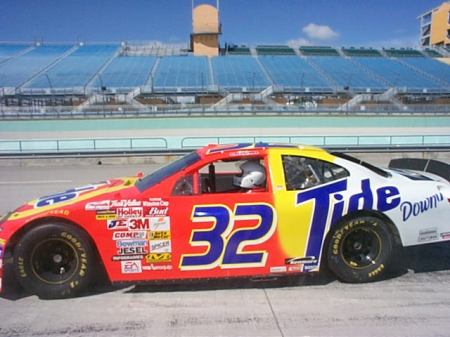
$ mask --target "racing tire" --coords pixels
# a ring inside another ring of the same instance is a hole
[[[63,223],[49,223],[33,228],[18,241],[14,251],[14,271],[17,279],[23,288],[30,293],[46,299],[58,299],[71,297],[86,289],[92,279],[95,263],[95,254],[87,234],[74,226]]]
[[[332,231],[328,247],[327,258],[328,266],[338,279],[344,282],[351,283],[359,283],[370,282],[378,280],[385,275],[391,264],[394,251],[394,238],[387,224],[381,219],[371,216],[365,216],[341,222]]]

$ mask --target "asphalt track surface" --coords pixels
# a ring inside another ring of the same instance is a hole
[[[401,251],[397,270],[380,282],[365,284],[342,284],[326,271],[319,275],[271,280],[229,280],[199,281],[191,284],[127,285],[116,286],[98,285],[82,296],[74,299],[46,301],[26,294],[13,283],[6,280],[7,286],[0,298],[0,336],[217,336],[450,336],[450,243],[407,248]],[[67,166],[0,166],[0,213],[7,211],[32,198],[116,176],[131,175],[139,171],[145,172],[154,169],[155,165],[130,166],[120,165],[103,165]]]

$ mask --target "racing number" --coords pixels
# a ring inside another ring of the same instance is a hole
[[[228,207],[220,205],[210,206],[196,206],[193,211],[192,222],[213,222],[213,227],[206,229],[199,229],[193,230],[190,242],[192,246],[207,246],[208,248],[206,252],[202,254],[184,254],[181,259],[180,270],[190,270],[211,269],[218,266],[223,269],[228,268],[239,268],[264,266],[266,262],[268,253],[265,251],[243,251],[245,247],[262,243],[269,239],[275,230],[276,221],[274,209],[269,204],[242,204],[236,206],[233,214]],[[234,223],[240,220],[257,220],[256,226],[245,228],[238,228],[233,231]]]

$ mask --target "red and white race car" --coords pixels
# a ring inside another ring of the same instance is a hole
[[[0,268],[10,262],[20,284],[29,292],[47,298],[61,298],[75,295],[87,287],[101,267],[111,282],[133,282],[183,279],[276,276],[319,271],[321,264],[327,264],[339,279],[348,282],[365,282],[378,279],[391,267],[394,250],[397,246],[406,246],[450,240],[450,184],[444,180],[428,175],[406,171],[383,170],[342,154],[332,154],[318,148],[289,145],[259,144],[211,145],[191,153],[146,176],[114,179],[31,201],[5,216],[0,223]]]

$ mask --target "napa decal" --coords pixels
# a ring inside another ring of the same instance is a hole
[[[252,246],[261,244],[270,239],[275,231],[277,221],[275,209],[270,205],[263,203],[256,204],[237,204],[232,212],[226,205],[204,205],[194,206],[191,218],[193,223],[212,223],[212,227],[205,229],[194,229],[191,234],[190,243],[191,247],[205,247],[205,252],[197,254],[185,254],[180,257],[180,270],[197,270],[212,269],[218,267],[222,269],[257,267],[265,267],[268,255],[268,251],[248,248]],[[257,224],[250,227],[236,227],[235,224],[243,220],[255,220]]]
[[[81,193],[95,190],[101,187],[106,185],[106,183],[101,183],[99,184],[89,185],[81,187],[68,190],[64,192],[49,196],[43,197],[37,200],[33,208],[40,208],[72,200],[77,198]]]
[[[400,192],[395,186],[387,186],[381,187],[373,191],[369,179],[361,180],[361,192],[353,194],[348,198],[344,198],[344,194],[339,193],[347,190],[347,179],[336,181],[326,185],[322,185],[305,191],[299,192],[296,199],[296,206],[300,206],[308,203],[313,203],[311,224],[306,251],[306,256],[320,256],[324,236],[326,228],[333,224],[337,223],[344,215],[359,210],[377,210],[382,212],[386,212],[399,206],[401,202]],[[375,202],[375,195],[377,201]]]

